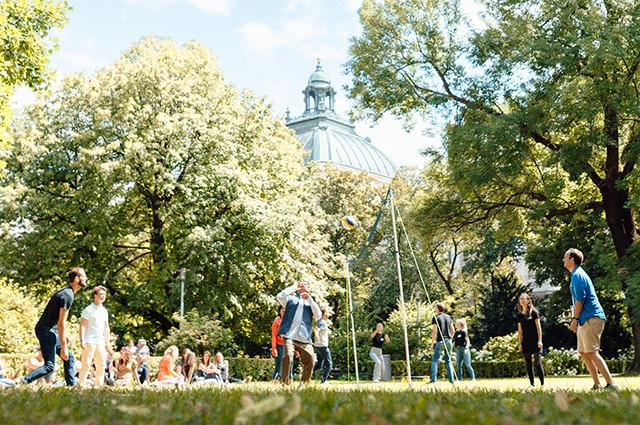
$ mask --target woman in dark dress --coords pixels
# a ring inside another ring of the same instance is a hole
[[[542,365],[541,352],[543,347],[542,336],[539,314],[532,303],[531,297],[524,292],[519,298],[518,311],[518,329],[519,351],[523,354],[530,383],[530,387],[534,387],[534,363],[536,373],[540,381],[541,386],[544,386],[544,373]]]

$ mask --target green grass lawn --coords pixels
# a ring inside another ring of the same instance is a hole
[[[545,389],[529,391],[527,379],[478,380],[474,387],[469,381],[452,386],[446,382],[428,385],[422,381],[414,381],[411,388],[404,382],[375,384],[364,382],[360,385],[346,382],[333,382],[328,386],[313,385],[300,390],[287,390],[272,383],[257,383],[233,386],[224,389],[212,388],[182,389],[86,390],[59,388],[21,388],[0,390],[0,424],[146,424],[376,424],[422,424],[427,423],[450,424],[640,424],[640,377],[617,377],[620,393],[590,391],[591,383],[588,377],[565,378],[549,378]]]

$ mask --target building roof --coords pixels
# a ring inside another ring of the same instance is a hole
[[[303,114],[294,118],[287,116],[286,124],[296,132],[298,138],[308,153],[305,162],[314,161],[321,163],[330,163],[337,167],[351,171],[358,172],[364,171],[377,180],[386,183],[390,182],[395,174],[396,166],[383,152],[373,145],[369,138],[363,138],[356,133],[354,125],[349,121],[338,116],[334,111],[335,91],[331,86],[330,80],[318,61],[316,69],[308,79],[308,84],[304,91],[305,110]]]

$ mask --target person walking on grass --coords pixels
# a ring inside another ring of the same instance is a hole
[[[599,353],[606,317],[597,295],[592,281],[582,267],[584,256],[580,250],[571,247],[565,254],[563,260],[563,265],[571,274],[570,290],[572,298],[573,312],[570,327],[572,331],[577,333],[577,348],[594,382],[593,389],[597,390],[602,388],[598,374],[599,370],[606,382],[605,389],[617,391],[618,387],[615,384],[605,361]]]
[[[449,315],[445,313],[445,307],[443,303],[436,303],[436,313],[432,319],[432,333],[433,353],[431,367],[431,374],[429,384],[434,384],[437,380],[438,364],[441,356],[445,357],[444,358],[448,379],[450,383],[454,384],[454,374],[450,356],[452,349],[452,344],[451,340],[454,333],[453,321]]]
[[[313,371],[315,354],[311,340],[312,328],[312,318],[319,320],[322,314],[318,305],[311,295],[306,282],[302,281],[283,290],[275,296],[278,301],[285,309],[278,333],[282,338],[284,345],[284,353],[280,371],[282,384],[291,385],[291,368],[294,360],[295,350],[299,352],[303,368],[301,379],[301,385],[309,382]]]
[[[473,382],[475,382],[475,372],[471,365],[470,342],[466,321],[463,319],[458,319],[456,322],[456,331],[453,338],[456,349],[456,368],[458,380],[462,380],[462,364],[464,363],[467,373]]]
[[[329,316],[328,309],[325,307],[321,309],[322,314],[322,318],[316,322],[314,344],[316,352],[316,356],[317,360],[315,365],[314,370],[322,370],[321,383],[324,384],[328,383],[328,379],[333,365],[331,353],[329,347],[329,336],[330,332],[329,325]]]
[[[68,272],[68,285],[54,293],[48,302],[35,328],[35,332],[39,342],[44,361],[44,365],[36,369],[22,378],[21,383],[30,383],[54,371],[56,354],[63,360],[65,381],[68,386],[76,384],[75,371],[75,358],[69,350],[69,340],[66,321],[71,307],[74,301],[74,293],[87,286],[87,277],[85,271],[81,268],[71,268]]]
[[[95,386],[100,387],[104,385],[105,367],[107,356],[107,352],[112,352],[109,340],[110,332],[108,317],[108,313],[103,304],[106,298],[106,288],[103,286],[98,286],[93,289],[93,303],[90,304],[82,311],[80,325],[80,334],[81,346],[83,351],[81,361],[82,366],[79,374],[78,383],[80,387],[84,387],[88,375],[94,362],[96,367],[96,375]]]
[[[539,313],[533,305],[531,298],[528,294],[524,293],[519,296],[519,302],[517,306],[519,313],[517,316],[518,326],[518,337],[519,345],[517,350],[523,354],[531,389],[534,387],[534,363],[536,373],[540,381],[540,385],[544,387],[544,374],[541,356],[541,351],[543,347],[542,336]]]
[[[376,327],[371,336],[372,340],[372,346],[370,350],[370,357],[374,363],[373,375],[372,377],[373,383],[378,383],[380,380],[385,368],[382,349],[384,343],[390,343],[390,337],[384,333],[384,327],[382,323],[377,323]]]

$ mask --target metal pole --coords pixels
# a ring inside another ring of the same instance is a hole
[[[394,239],[394,247],[395,253],[400,296],[400,303],[403,325],[407,370],[409,387],[413,386],[412,385],[411,368],[407,329],[407,321],[404,300],[401,267],[399,252],[396,224],[395,207],[395,200],[393,195],[393,191],[391,191],[390,202],[392,217],[392,224]]]
[[[349,303],[349,309],[351,325],[352,340],[354,355],[354,363],[355,367],[356,381],[357,385],[359,385],[359,375],[358,362],[356,341],[356,337],[354,324],[353,313],[353,308],[352,293],[350,285],[350,278],[349,263],[347,258],[345,255],[345,266],[346,274],[347,288]]]
[[[184,315],[184,285],[186,272],[186,268],[181,268],[180,271],[180,316],[183,317]]]

